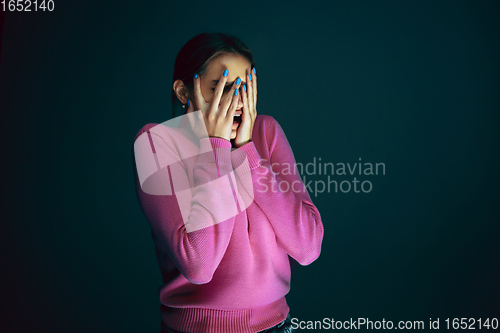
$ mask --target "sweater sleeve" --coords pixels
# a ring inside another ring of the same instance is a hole
[[[252,182],[250,186],[238,181],[238,186],[243,186],[253,198],[254,202],[259,206],[268,218],[273,227],[279,244],[288,254],[302,265],[308,265],[319,257],[324,231],[319,211],[313,203],[302,181],[296,166],[292,150],[281,127],[273,117],[266,116],[265,133],[268,142],[270,161],[266,160],[259,155],[254,143],[250,142],[235,150],[231,154],[232,163],[239,179],[243,179],[246,172],[250,172],[252,176]]]
[[[234,177],[230,157],[231,145],[229,141],[218,138],[203,138],[200,142],[200,154],[191,157],[194,167],[189,175],[187,159],[182,160],[173,144],[154,132],[153,128],[142,133],[134,142],[134,149],[136,168],[136,189],[140,205],[151,227],[153,239],[157,250],[167,254],[185,278],[193,284],[204,284],[210,281],[226,250],[233,230],[235,217],[238,213],[234,191]],[[189,179],[194,179],[195,186],[191,186]]]

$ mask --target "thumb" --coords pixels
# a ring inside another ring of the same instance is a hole
[[[202,119],[202,115],[201,110],[197,110],[196,113],[197,114],[192,114],[190,118],[189,116],[190,120],[193,116],[193,119],[197,119],[197,121],[201,121]],[[186,114],[189,113],[193,113],[194,111],[194,105],[189,99],[187,103],[188,107],[186,110]],[[198,112],[199,111],[201,112]]]
[[[194,109],[193,104],[189,99],[187,103],[188,106],[184,114],[188,119],[191,126],[193,129],[195,126],[196,122],[193,118],[193,113]]]
[[[188,113],[193,112],[194,109],[193,104],[189,99],[188,100],[187,104],[188,108],[187,108],[185,113]]]

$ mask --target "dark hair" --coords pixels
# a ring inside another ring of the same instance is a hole
[[[189,90],[193,91],[193,77],[196,72],[201,76],[207,71],[209,65],[214,59],[223,54],[232,53],[241,55],[247,58],[251,65],[251,68],[255,67],[255,59],[249,48],[238,38],[232,35],[221,33],[202,33],[189,40],[182,48],[179,52],[176,58],[174,67],[173,82],[180,79]],[[172,88],[172,115],[174,118],[178,99]]]

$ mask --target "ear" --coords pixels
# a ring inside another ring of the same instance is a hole
[[[187,102],[189,98],[187,89],[184,84],[182,80],[178,79],[173,84],[173,89],[177,97],[182,104],[187,104]]]

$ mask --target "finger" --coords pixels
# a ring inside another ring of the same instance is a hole
[[[234,114],[238,104],[239,103],[240,93],[238,88],[237,87],[234,91],[231,101],[231,104],[227,112],[226,119],[232,123],[234,118]]]
[[[246,83],[243,87],[243,88],[241,91],[241,97],[243,101],[243,106],[241,118],[241,122],[244,122],[246,118],[246,114],[249,112],[248,103],[248,96],[247,87]]]
[[[243,101],[243,109],[246,113],[248,110],[248,94],[247,89],[248,91],[247,84],[245,84],[244,86],[243,84],[243,89],[241,91],[241,97]]]
[[[194,94],[194,99],[197,106],[200,110],[204,110],[205,109],[204,104],[206,104],[206,102],[202,94],[200,85],[200,81],[201,79],[198,74],[194,74],[196,78],[193,78]],[[192,108],[194,109],[194,107],[193,103],[190,103]]]
[[[192,125],[196,124],[194,123],[202,121],[203,117],[202,116],[202,112],[199,111],[201,110],[196,110],[196,114],[194,114],[195,110],[194,111],[194,106],[190,99],[189,101],[188,99],[188,107],[186,113],[190,122],[192,122]]]
[[[221,101],[222,95],[227,81],[229,76],[229,70],[225,69],[221,75],[219,79],[219,81],[216,87],[215,88],[214,94],[212,102],[212,106],[216,109],[214,110],[219,110],[219,104]],[[223,99],[223,103],[225,102]]]
[[[193,118],[193,113],[194,109],[193,104],[189,99],[188,102],[188,108],[186,112],[185,117],[187,117],[190,124],[193,129],[194,130],[196,126],[196,122]]]
[[[253,92],[254,90],[253,77],[252,73],[248,73],[250,74],[247,74],[247,81],[248,85],[247,86],[248,100],[248,104],[249,112],[252,112],[254,104]]]
[[[257,78],[255,66],[252,71],[252,77],[253,99],[253,103],[254,107],[256,106],[257,102]]]
[[[223,105],[222,109],[224,110],[221,116],[227,116],[230,107],[232,107],[233,102],[235,98],[239,98],[238,94],[239,95],[240,93],[238,88],[239,88],[241,84],[241,80],[238,76],[237,78],[234,82],[228,95],[223,103]],[[235,107],[236,109],[236,104]]]

